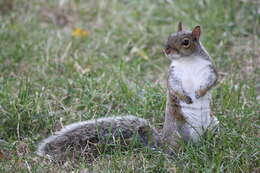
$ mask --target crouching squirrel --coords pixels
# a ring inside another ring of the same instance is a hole
[[[174,151],[178,146],[179,140],[190,141],[198,141],[203,133],[208,129],[214,128],[218,123],[217,118],[211,114],[210,104],[211,100],[211,93],[210,91],[217,81],[217,73],[211,58],[200,41],[201,30],[200,26],[196,26],[192,31],[188,31],[182,30],[182,24],[179,23],[177,32],[169,36],[164,50],[165,54],[171,61],[167,83],[167,100],[164,125],[162,132],[160,133],[144,119],[133,116],[112,117],[96,119],[72,124],[65,127],[51,136],[43,140],[39,145],[37,153],[42,156],[47,156],[56,159],[66,156],[68,152],[77,153],[82,155],[97,152],[97,145],[102,144],[113,144],[119,140],[121,144],[128,145],[135,135],[141,144],[156,147],[167,146],[166,151]]]

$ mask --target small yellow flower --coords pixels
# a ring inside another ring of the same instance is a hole
[[[138,53],[140,56],[146,60],[150,59],[149,58],[146,53],[142,50],[139,50]]]
[[[131,53],[135,53],[143,58],[143,59],[148,60],[149,58],[149,57],[145,52],[145,51],[139,48],[135,47],[133,47],[131,51]]]
[[[77,37],[86,37],[91,33],[88,31],[83,29],[77,28],[73,30],[75,31],[72,32],[72,36]]]

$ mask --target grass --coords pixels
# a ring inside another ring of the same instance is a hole
[[[4,155],[0,161],[0,172],[139,172],[255,172],[260,171],[259,155],[260,135],[259,129],[260,63],[259,2],[246,0],[215,1],[211,0],[198,1],[144,0],[140,1],[114,0],[108,1],[104,0],[92,1],[77,0],[73,1],[29,0],[0,0],[0,7],[0,118],[0,138],[8,141],[6,145],[2,144],[1,151]],[[183,151],[172,158],[158,151],[151,151],[147,148],[122,151],[115,150],[112,154],[104,153],[91,164],[81,161],[76,166],[69,162],[62,166],[48,162],[36,156],[34,152],[39,141],[65,125],[74,122],[112,115],[131,114],[148,119],[158,128],[163,121],[166,97],[165,80],[170,62],[162,55],[162,48],[169,34],[176,31],[176,23],[181,20],[189,30],[197,24],[202,26],[202,42],[213,58],[220,73],[221,80],[213,92],[213,111],[220,120],[220,131],[216,137],[206,136],[198,145],[183,145]],[[90,34],[86,37],[75,37],[71,35],[75,28],[81,28],[87,30]]]

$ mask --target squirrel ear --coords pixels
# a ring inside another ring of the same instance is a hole
[[[192,31],[192,35],[198,40],[199,40],[201,33],[201,31],[200,26],[196,26]]]
[[[179,21],[178,26],[178,32],[182,31],[182,23],[183,22]]]

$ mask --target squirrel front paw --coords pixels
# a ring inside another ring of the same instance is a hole
[[[195,98],[198,99],[202,96],[201,95],[199,91],[196,91],[195,94]]]
[[[197,90],[195,93],[195,98],[198,99],[206,94],[206,91],[202,90]]]
[[[185,95],[184,101],[188,104],[192,104],[193,102],[191,98],[192,97],[186,96]]]

